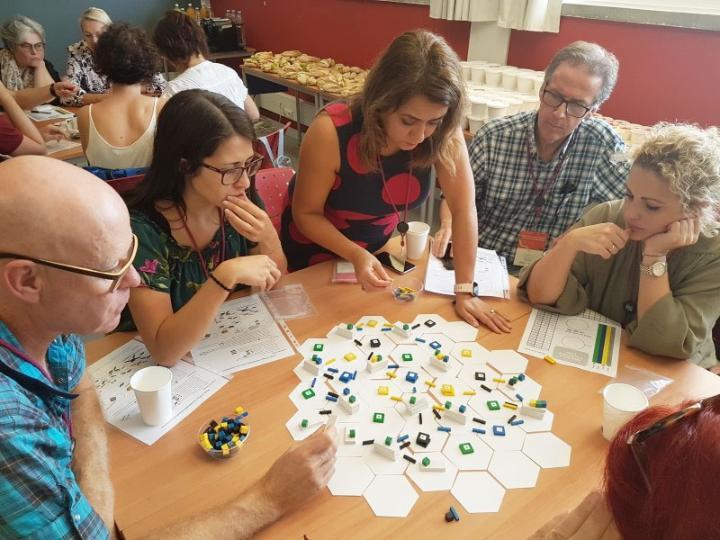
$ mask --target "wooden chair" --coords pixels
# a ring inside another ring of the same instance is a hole
[[[285,207],[288,203],[288,185],[295,172],[292,168],[270,168],[258,171],[254,178],[255,189],[265,205],[265,209],[278,233],[280,232],[281,215]]]
[[[140,174],[136,175],[130,176],[115,179],[107,180],[107,184],[114,188],[121,195],[130,191],[145,177],[145,174]]]

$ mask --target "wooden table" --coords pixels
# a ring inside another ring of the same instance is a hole
[[[73,148],[59,151],[48,154],[49,156],[60,160],[72,162],[79,159],[84,158],[84,153],[81,146]],[[55,120],[49,120],[33,121],[38,128],[51,124],[64,122],[64,120],[53,119]],[[80,107],[61,107],[64,109],[75,114],[79,111]],[[77,142],[80,142],[78,138]]]
[[[287,394],[300,382],[292,371],[301,358],[296,356],[242,372],[151,448],[110,426],[108,430],[112,452],[111,465],[116,494],[116,524],[129,540],[183,517],[230,500],[257,479],[292,442],[284,424],[296,411]],[[467,514],[448,492],[419,492],[420,496],[407,519],[376,518],[363,497],[334,497],[326,490],[304,508],[288,516],[260,534],[258,538],[307,538],[314,540],[329,538],[437,538],[446,533],[458,538],[524,539],[552,516],[577,504],[591,488],[598,486],[607,445],[600,432],[602,402],[599,390],[610,381],[601,375],[530,359],[527,373],[543,385],[542,397],[548,399],[555,414],[553,433],[572,445],[572,460],[569,468],[542,469],[535,488],[508,490],[497,514]],[[412,305],[395,304],[388,291],[365,293],[356,285],[330,285],[332,263],[327,262],[282,278],[283,284],[302,283],[317,310],[317,316],[288,322],[298,340],[323,336],[339,321],[354,321],[362,315],[383,315],[389,320],[412,320],[417,313],[436,313],[450,320],[456,319],[449,298],[425,293]],[[653,399],[652,403],[674,403],[686,398],[712,395],[720,392],[720,378],[687,362],[652,357],[627,347],[624,335],[621,351],[622,365],[632,365],[674,378],[675,382]],[[241,404],[249,410],[253,433],[239,455],[227,461],[214,461],[205,456],[194,441],[199,427],[210,419],[222,416]],[[499,336],[481,328],[478,341],[490,350],[518,347],[530,309],[515,298],[514,287],[512,300],[489,300],[490,304],[513,319],[513,333]],[[128,340],[131,334],[115,334],[87,345],[88,359],[95,360]],[[452,503],[463,516],[459,523],[445,524],[443,514]]]

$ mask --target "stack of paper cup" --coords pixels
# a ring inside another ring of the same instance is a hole
[[[535,76],[533,73],[523,72],[518,75],[517,82],[517,90],[524,94],[534,94],[534,82]]]
[[[150,366],[137,371],[130,379],[130,385],[135,394],[143,421],[149,426],[157,426],[167,423],[172,417],[172,393],[171,389],[172,371],[166,367],[158,366]]]
[[[610,383],[603,390],[603,415],[602,432],[605,439],[612,440],[615,436],[621,427],[625,424],[637,414],[649,406],[647,396],[639,389],[631,385],[623,383]]]
[[[502,68],[498,67],[486,67],[485,70],[485,82],[489,87],[497,88],[501,86],[502,74]]]
[[[485,99],[481,97],[477,96],[473,96],[470,98],[471,106],[471,115],[477,118],[487,118],[487,104]]]
[[[487,122],[487,116],[479,116],[471,115],[467,117],[468,123],[468,128],[471,134],[475,135],[478,130]]]
[[[501,81],[502,87],[507,90],[513,91],[517,88],[518,74],[518,70],[514,68],[505,68],[502,72]]]
[[[507,114],[507,102],[499,100],[493,100],[487,102],[488,112],[488,119],[501,118]]]
[[[470,81],[471,79],[471,63],[466,61],[461,61],[460,63],[462,76],[465,81]]]
[[[472,83],[479,84],[485,84],[485,64],[475,64],[474,62],[471,66],[471,79]]]
[[[421,258],[424,255],[427,244],[428,237],[430,229],[429,225],[423,222],[413,221],[408,224],[409,228],[406,235],[407,247],[407,258],[414,260]]]

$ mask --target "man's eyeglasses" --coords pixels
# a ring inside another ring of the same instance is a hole
[[[25,51],[29,53],[34,51],[39,53],[43,51],[45,47],[45,43],[39,42],[34,44],[25,42],[18,44],[18,47]]]
[[[127,261],[119,270],[112,272],[104,271],[66,264],[39,258],[35,258],[13,253],[0,253],[0,258],[28,260],[38,264],[70,272],[110,280],[111,284],[110,292],[114,292],[118,287],[120,282],[131,266],[135,258],[138,248],[138,239],[133,233],[131,250]]]
[[[259,171],[263,161],[263,156],[259,154],[254,154],[243,166],[233,167],[225,169],[221,169],[202,162],[202,166],[217,173],[221,174],[221,183],[224,185],[231,185],[241,180],[244,174],[247,173],[248,177],[252,177]]]
[[[567,100],[562,96],[548,89],[543,89],[541,96],[541,99],[544,104],[554,109],[555,109],[564,104],[566,105],[566,115],[577,118],[583,118],[593,107],[588,107],[574,101]]]
[[[720,394],[713,396],[691,404],[686,407],[659,420],[647,428],[634,433],[628,438],[627,443],[630,447],[646,486],[648,492],[652,492],[652,486],[647,473],[647,459],[645,453],[645,444],[647,440],[658,433],[662,432],[680,421],[697,413],[702,409],[706,407],[720,406]]]

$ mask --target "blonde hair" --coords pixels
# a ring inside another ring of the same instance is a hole
[[[80,17],[79,22],[82,31],[82,24],[85,20],[98,22],[107,26],[111,25],[112,21],[106,11],[100,8],[90,7],[83,12]]]
[[[415,96],[423,96],[431,102],[446,105],[448,109],[441,122],[432,134],[412,151],[412,166],[429,167],[438,161],[454,174],[454,157],[459,153],[459,144],[465,144],[452,134],[460,124],[465,110],[465,88],[458,57],[442,37],[425,30],[415,30],[398,36],[380,56],[369,72],[362,93],[353,101],[353,113],[362,115],[363,120],[358,149],[361,162],[368,170],[377,171],[381,149],[386,145],[386,133],[383,126],[383,115],[397,110],[404,102]]]
[[[684,210],[689,214],[698,218],[703,236],[716,236],[720,230],[720,134],[717,128],[703,129],[693,125],[661,123],[654,126],[646,141],[635,151],[633,164],[655,173],[666,181],[671,192],[678,197]]]

